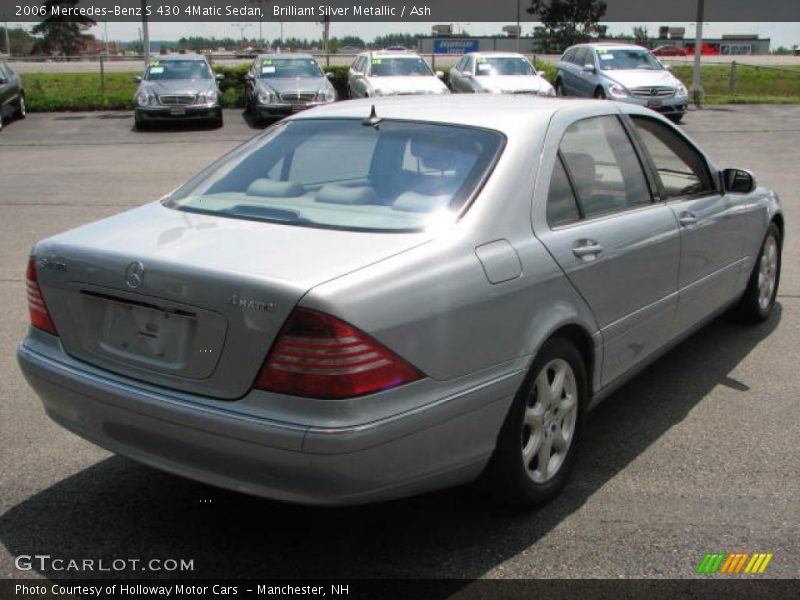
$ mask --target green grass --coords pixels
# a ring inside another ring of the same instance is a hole
[[[782,67],[777,69],[736,65],[735,88],[731,89],[731,67],[726,65],[702,66],[701,73],[702,83],[705,93],[705,102],[718,104],[723,103],[800,103],[800,68],[792,67]],[[692,80],[692,66],[674,66],[672,71],[689,88]]]
[[[22,75],[27,95],[27,103],[29,111],[129,110],[133,108],[132,100],[137,86],[131,79],[139,72],[114,72],[105,74],[105,94],[101,90],[100,73],[39,73]],[[780,70],[737,65],[735,93],[730,92],[730,66],[716,65],[702,67],[702,80],[705,91],[705,102],[709,104],[800,104],[800,67],[785,67]],[[248,66],[225,67],[216,65],[213,70],[226,76],[220,85],[223,107],[242,107],[244,103],[244,76],[248,70]],[[323,70],[333,73],[332,83],[337,90],[340,98],[346,98],[347,67],[333,66]],[[692,67],[681,65],[673,67],[673,73],[689,87],[692,76]],[[555,66],[536,60],[536,68],[544,71],[551,82],[555,74]]]

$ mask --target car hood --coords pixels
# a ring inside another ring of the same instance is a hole
[[[611,70],[602,72],[605,77],[614,81],[629,89],[632,88],[648,86],[658,86],[677,87],[678,83],[676,79],[669,71],[663,70],[654,71],[638,70]]]
[[[292,92],[303,93],[314,93],[332,87],[327,78],[323,77],[316,78],[311,77],[307,78],[283,78],[257,79],[257,87],[266,91],[276,92],[279,94]]]
[[[510,92],[546,92],[552,87],[547,81],[540,77],[533,75],[527,76],[487,76],[475,77],[479,84],[485,89],[493,91]]]
[[[392,93],[440,93],[447,90],[443,82],[434,76],[387,76],[385,77],[370,77],[369,82],[374,89]]]
[[[217,87],[214,80],[160,80],[158,81],[143,81],[140,86],[140,91],[147,91],[159,95],[171,94],[180,95],[194,95],[211,91],[216,91]]]

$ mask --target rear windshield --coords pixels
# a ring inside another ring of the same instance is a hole
[[[203,60],[178,60],[160,61],[156,60],[149,63],[146,74],[145,79],[150,80],[169,80],[212,79],[212,74],[207,62]]]
[[[300,58],[295,58],[291,59],[262,59],[258,67],[259,78],[318,78],[323,76],[319,66],[314,59]]]
[[[531,65],[526,59],[519,57],[478,57],[476,65],[476,76],[512,76],[516,75],[529,76],[535,74]]]
[[[384,120],[376,126],[366,125],[359,119],[304,119],[281,123],[223,158],[175,192],[164,204],[168,207],[223,216],[324,228],[392,232],[421,230],[453,220],[477,189],[502,148],[504,137],[497,132],[475,128]]]
[[[432,76],[433,74],[426,62],[421,57],[399,57],[395,58],[373,58],[371,62],[371,76]]]

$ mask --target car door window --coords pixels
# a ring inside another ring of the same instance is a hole
[[[576,192],[583,215],[587,218],[646,205],[652,204],[652,196],[640,162],[626,131],[617,116],[603,116],[580,120],[570,126],[562,138],[560,149],[568,175]]]
[[[571,184],[564,168],[561,157],[557,155],[550,183],[547,200],[547,222],[550,227],[556,227],[571,224],[581,219],[576,198]]]
[[[577,65],[583,67],[588,61],[588,53],[587,49],[583,48],[578,48],[573,58],[573,62]]]
[[[668,126],[651,118],[635,116],[631,118],[643,144],[653,163],[663,199],[687,196],[701,195],[715,192],[706,162],[700,153],[689,143]]]
[[[572,62],[573,56],[574,58],[575,50],[573,49],[569,49],[571,50],[566,51],[562,57],[561,60],[563,62]]]

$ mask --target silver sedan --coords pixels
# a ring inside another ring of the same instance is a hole
[[[521,54],[497,52],[467,53],[450,69],[449,76],[450,88],[457,93],[491,93],[530,94],[546,96],[555,96],[555,90],[544,77],[544,71],[537,72],[529,60]]]
[[[591,101],[462,95],[341,102],[294,115],[240,146],[162,200],[43,240],[34,246],[26,274],[31,326],[17,353],[20,366],[54,421],[102,447],[164,470],[235,490],[298,503],[350,505],[408,495],[482,478],[502,501],[529,504],[548,500],[563,485],[573,465],[587,411],[678,341],[726,310],[751,323],[770,317],[779,283],[784,220],[778,198],[745,170],[721,169],[666,119],[640,106]]]

